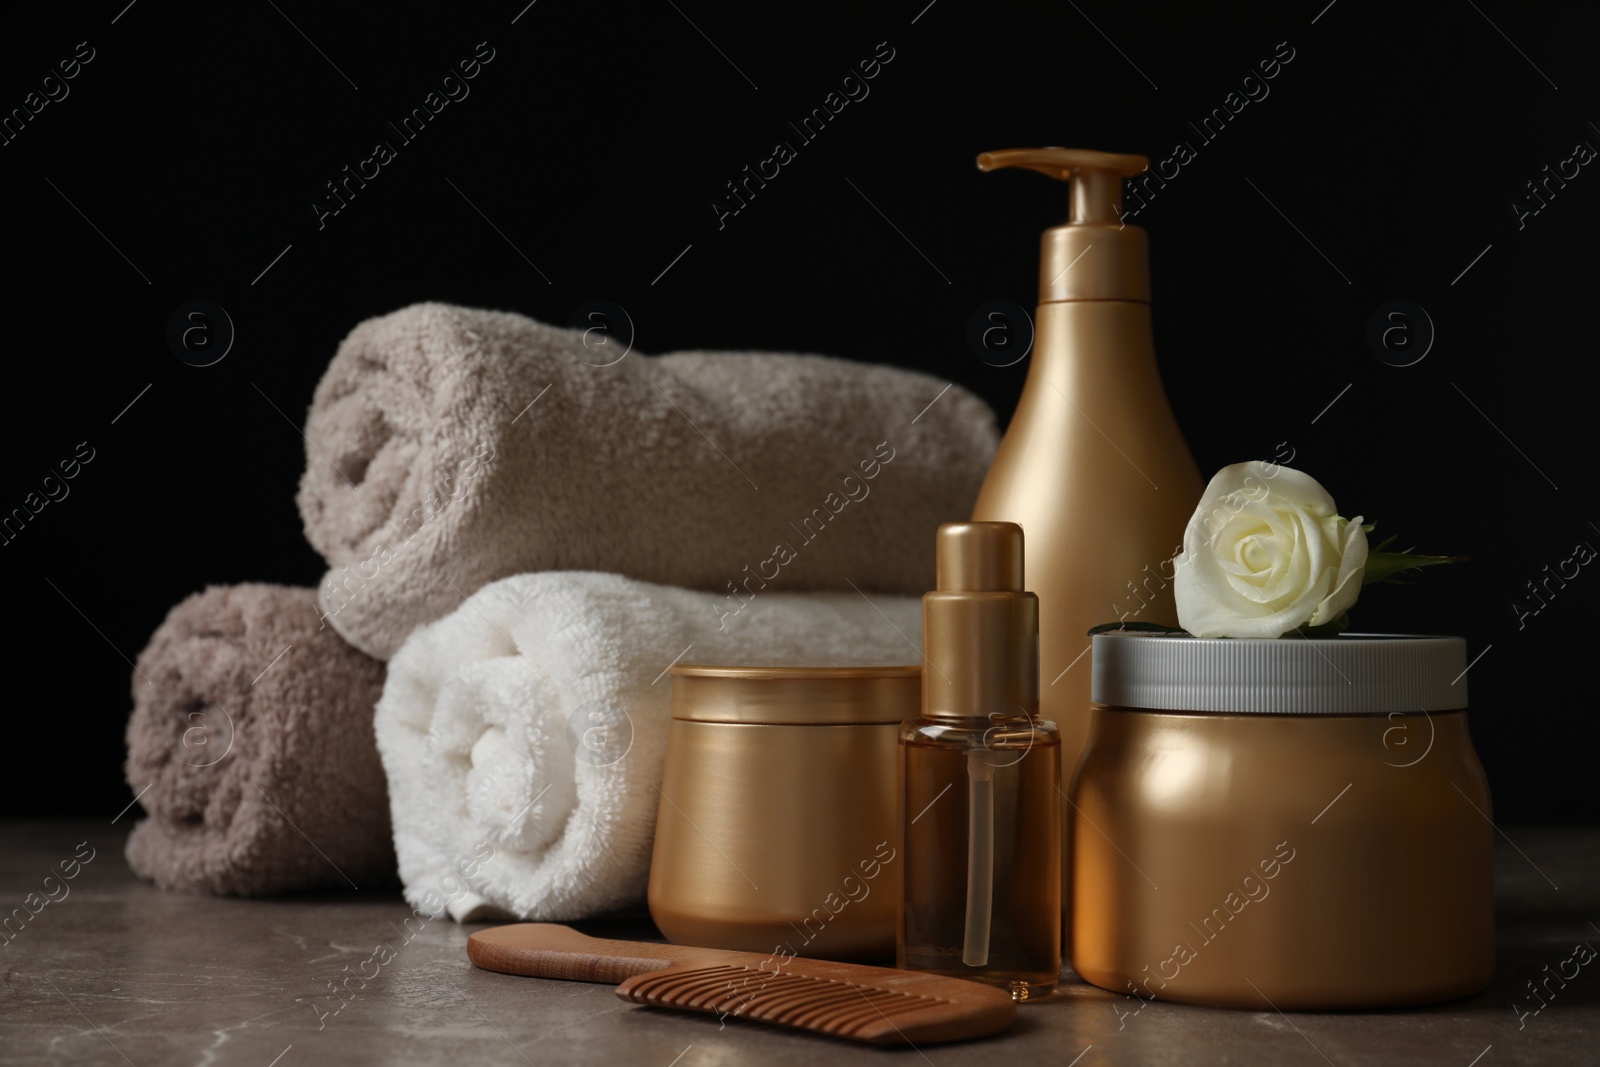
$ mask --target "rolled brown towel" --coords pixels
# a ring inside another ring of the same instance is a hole
[[[384,665],[350,646],[320,622],[315,590],[272,585],[213,586],[175,606],[141,653],[133,680],[134,711],[127,727],[127,781],[150,816],[136,825],[127,843],[126,857],[135,872],[165,888],[222,895],[257,896],[316,888],[348,888],[395,878],[386,782],[374,740],[373,711],[384,682]]]
[[[934,581],[934,533],[941,522],[967,519],[999,441],[992,411],[973,393],[923,373],[820,356],[745,352],[683,352],[653,357],[591,342],[584,331],[557,328],[514,314],[424,303],[361,323],[344,340],[316,390],[306,425],[307,465],[297,497],[308,540],[331,565],[319,593],[331,625],[361,650],[387,660],[416,626],[443,617],[489,581],[536,570],[592,570],[719,593],[728,614],[764,590],[862,590],[921,595]]]

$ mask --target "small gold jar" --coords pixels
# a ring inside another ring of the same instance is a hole
[[[732,667],[678,665],[672,668],[672,712],[648,889],[649,910],[657,926],[670,941],[697,946],[844,960],[886,960],[894,958],[902,865],[897,853],[896,759],[899,723],[919,713],[922,675],[918,666]]]
[[[1083,979],[1127,997],[1130,1012],[1149,999],[1256,1009],[1353,1009],[1429,1003],[1470,994],[1486,986],[1493,972],[1493,831],[1488,785],[1466,727],[1465,643],[1460,638],[1351,635],[1331,639],[1227,640],[1115,633],[1094,636],[1090,735],[1071,787],[1071,960]]]

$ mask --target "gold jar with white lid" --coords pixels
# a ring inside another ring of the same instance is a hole
[[[1466,728],[1466,647],[1462,638],[1346,635],[1330,639],[1229,640],[1112,632],[1093,637],[1091,734],[1071,784],[1070,958],[1084,980],[1132,998],[1261,1009],[1348,1009],[1428,1003],[1470,994],[1486,986],[1493,972],[1493,827],[1488,784]]]

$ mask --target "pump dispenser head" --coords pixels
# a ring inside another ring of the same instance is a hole
[[[936,541],[936,589],[923,597],[923,631],[924,649],[923,716],[928,717],[984,718],[994,713],[1037,715],[1038,698],[1038,599],[1024,588],[1024,544],[1022,527],[1010,522],[966,522],[940,525]]]
[[[1107,153],[1092,150],[1051,147],[1000,150],[979,154],[976,165],[985,172],[1013,166],[1033,170],[1070,184],[1069,222],[1044,232],[1040,268],[1040,303],[1080,300],[1150,301],[1147,243],[1144,230],[1122,223],[1122,180],[1148,170],[1148,160],[1141,155]]]

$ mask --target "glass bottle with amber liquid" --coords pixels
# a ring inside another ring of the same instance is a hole
[[[1038,600],[1024,589],[1022,528],[1010,522],[947,523],[938,530],[936,587],[923,600],[924,677],[922,714],[901,724],[899,751],[900,820],[904,887],[897,947],[898,966],[971,979],[1008,989],[1019,1002],[1037,998],[1055,986],[1060,970],[1060,818],[1061,744],[1055,725],[1038,717]]]

